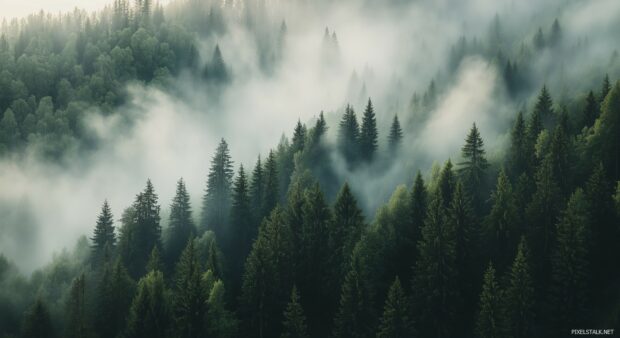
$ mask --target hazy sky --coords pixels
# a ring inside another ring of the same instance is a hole
[[[42,9],[46,11],[55,12],[63,12],[72,10],[76,7],[89,10],[97,10],[103,8],[104,6],[113,2],[113,0],[0,0],[0,17],[22,17]],[[163,4],[166,0],[162,0],[158,1]]]

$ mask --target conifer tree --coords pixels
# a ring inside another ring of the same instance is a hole
[[[425,224],[422,230],[422,238],[418,244],[419,255],[414,270],[414,275],[412,283],[413,289],[414,319],[416,323],[416,331],[423,336],[451,336],[454,332],[454,324],[461,299],[458,290],[456,259],[456,240],[455,231],[448,221],[441,192],[436,192],[429,205]]]
[[[201,268],[200,264],[193,240],[189,240],[188,243],[181,256],[176,269],[176,287],[174,293],[173,316],[174,314],[176,335],[179,337],[204,337],[206,329],[203,320],[206,313],[206,300],[207,292],[201,274]]]
[[[464,161],[459,164],[460,167],[458,171],[463,180],[464,186],[468,192],[472,197],[472,202],[476,211],[480,212],[483,202],[483,198],[480,192],[484,190],[480,188],[484,181],[485,172],[489,165],[485,156],[484,143],[477,128],[475,123],[474,123],[466,139],[466,143],[462,148],[462,156]]]
[[[292,140],[291,150],[293,154],[294,154],[303,150],[305,145],[307,131],[305,125],[302,125],[300,120],[299,122],[299,119],[295,127]]]
[[[592,154],[596,162],[602,162],[610,178],[615,181],[620,180],[620,139],[618,136],[620,133],[620,81],[617,81],[604,100],[601,107],[601,114],[594,126],[593,131],[587,138],[588,148]]]
[[[284,313],[283,332],[280,338],[307,338],[309,337],[307,332],[306,319],[303,309],[299,301],[299,295],[296,286],[293,286],[291,293],[291,297]]]
[[[146,266],[146,270],[147,272],[156,271],[162,271],[163,269],[163,264],[161,258],[160,252],[157,246],[154,246],[152,250],[148,261]]]
[[[534,285],[530,270],[530,260],[529,251],[526,242],[525,237],[521,237],[516,256],[509,274],[509,280],[506,292],[506,309],[507,323],[510,336],[516,338],[522,338],[531,337],[533,333],[532,331],[534,326],[535,300]]]
[[[230,75],[228,69],[221,52],[220,48],[218,43],[215,47],[212,58],[205,70],[205,75],[207,79],[215,82],[216,83],[227,83],[230,79]]]
[[[92,261],[95,266],[101,266],[108,259],[114,249],[116,242],[115,230],[113,216],[107,200],[105,200],[103,206],[95,227],[93,237],[91,238],[92,242]]]
[[[213,287],[211,288],[207,302],[208,311],[207,316],[207,323],[209,336],[213,337],[232,338],[238,337],[238,320],[235,318],[233,313],[226,309],[226,298],[224,284],[221,280],[218,280],[213,283]]]
[[[176,193],[171,206],[169,220],[169,233],[167,245],[166,256],[167,266],[171,267],[177,262],[184,247],[195,232],[195,229],[192,217],[192,212],[188,193],[183,179],[179,179],[177,183]]]
[[[279,197],[278,175],[274,151],[270,151],[270,152],[264,167],[264,172],[265,184],[262,208],[262,214],[266,215],[270,214],[274,207],[278,204]]]
[[[360,148],[359,144],[360,140],[360,131],[355,112],[351,106],[347,105],[345,112],[340,122],[338,138],[338,147],[349,166],[353,166],[356,162],[360,154]]]
[[[116,337],[125,326],[126,318],[128,314],[130,307],[135,287],[135,283],[131,279],[122,264],[119,258],[113,265],[107,265],[104,270],[101,280],[98,285],[96,302],[97,314],[95,318],[94,325],[95,331],[99,333],[102,337]]]
[[[251,206],[254,218],[254,224],[260,224],[262,220],[265,215],[263,215],[263,203],[265,191],[265,182],[263,168],[260,155],[259,154],[256,164],[252,173],[251,181],[250,186],[250,196]]]
[[[505,337],[505,319],[502,307],[502,293],[497,282],[496,283],[495,270],[490,263],[486,271],[485,270],[482,290],[480,297],[479,310],[476,325],[476,336],[483,338],[491,337],[492,338],[496,338]]]
[[[84,338],[88,336],[88,330],[85,309],[85,278],[84,274],[82,274],[74,279],[71,287],[68,301],[66,307],[66,317],[68,321],[66,331],[65,337],[74,338]]]
[[[403,134],[401,126],[397,115],[395,115],[393,121],[391,125],[390,131],[388,139],[388,143],[391,150],[393,151],[398,148],[402,141]]]
[[[240,288],[240,281],[243,269],[243,264],[251,248],[252,242],[256,236],[257,229],[254,225],[251,209],[248,184],[243,166],[241,164],[233,186],[233,191],[231,213],[230,217],[231,221],[231,235],[230,242],[227,243],[225,255],[229,259],[233,294],[236,294]]]
[[[21,337],[26,338],[51,338],[55,337],[54,329],[48,308],[40,298],[35,303],[25,316]]]
[[[534,114],[540,116],[541,121],[544,128],[548,129],[552,129],[555,124],[555,119],[553,109],[553,102],[546,86],[544,85],[541,90],[536,102],[534,109]]]
[[[373,106],[370,98],[363,115],[361,128],[360,135],[360,154],[363,160],[369,162],[374,158],[377,147],[378,132],[377,131],[376,119]]]
[[[529,156],[527,142],[527,130],[521,110],[518,114],[511,133],[511,142],[509,154],[510,173],[515,177],[517,177],[526,171],[528,167],[528,162]]]
[[[206,192],[203,198],[202,221],[202,231],[208,230],[212,230],[218,239],[223,240],[226,236],[228,217],[230,213],[231,193],[231,184],[233,176],[233,166],[227,142],[222,138],[212,159],[211,164],[210,171],[208,176]]]
[[[133,300],[129,314],[125,336],[129,338],[164,338],[168,336],[168,332],[170,328],[170,317],[163,275],[160,271],[151,271],[139,281],[137,293]]]
[[[562,214],[557,227],[557,240],[552,255],[552,286],[550,290],[553,315],[552,319],[557,332],[567,332],[571,328],[589,323],[586,315],[588,307],[589,283],[589,277],[590,269],[588,257],[590,250],[590,230],[589,207],[582,189],[577,189],[568,202],[566,209]]]
[[[484,233],[490,256],[498,263],[496,265],[501,269],[508,265],[512,257],[517,244],[517,240],[520,236],[520,230],[517,223],[518,219],[517,214],[516,202],[511,183],[503,168],[499,174],[496,189],[492,192],[491,199],[493,205],[491,210],[485,221],[485,226]]]
[[[437,186],[438,191],[441,196],[441,199],[445,208],[448,208],[450,203],[453,199],[453,195],[456,184],[456,179],[453,170],[453,166],[450,158],[446,163],[441,171],[439,178]]]
[[[599,100],[598,100],[601,105],[604,100],[611,89],[611,86],[608,74],[606,74],[601,87],[601,92],[599,96]]]
[[[412,324],[410,318],[410,312],[408,300],[401,286],[400,280],[397,276],[389,290],[387,298],[385,302],[383,314],[377,335],[377,338],[391,338],[408,337],[413,336]]]
[[[410,228],[412,240],[416,245],[416,249],[411,253],[413,261],[416,261],[418,251],[417,248],[417,244],[421,237],[421,230],[424,225],[425,219],[427,214],[428,194],[421,172],[418,170],[411,193],[410,202],[410,221],[411,223]]]
[[[598,102],[594,95],[593,91],[590,91],[588,94],[583,112],[582,120],[580,126],[581,127],[588,127],[588,128],[593,126],[595,121],[599,114]]]

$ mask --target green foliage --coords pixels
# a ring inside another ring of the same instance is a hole
[[[453,198],[454,190],[456,186],[456,178],[454,174],[453,167],[451,160],[449,159],[444,166],[440,173],[437,184],[436,189],[436,193],[440,194],[443,205],[446,209],[449,205]]]
[[[149,338],[167,337],[170,327],[170,311],[168,301],[168,297],[164,282],[163,275],[160,271],[151,271],[139,281],[137,291],[132,303],[128,318],[127,327],[125,334],[126,337],[141,338]]]
[[[110,261],[111,256],[115,248],[116,240],[114,222],[113,216],[107,200],[105,200],[100,214],[98,217],[92,239],[92,249],[91,258],[94,266],[99,267]]]
[[[339,125],[338,138],[338,147],[349,166],[355,165],[360,156],[360,129],[355,112],[351,106],[347,105]]]
[[[517,241],[521,234],[522,229],[519,228],[516,202],[511,183],[503,169],[499,174],[495,191],[492,192],[491,199],[493,205],[491,210],[485,221],[484,233],[488,249],[489,257],[491,257],[497,262],[496,265],[502,270],[509,262],[517,245]]]
[[[383,314],[377,335],[377,338],[396,338],[413,336],[412,324],[409,316],[410,313],[408,300],[401,286],[400,280],[397,276],[388,292],[388,296],[385,302]]]
[[[278,204],[279,198],[279,187],[277,167],[276,163],[275,154],[273,151],[270,151],[264,166],[264,180],[265,178],[264,194],[262,204],[262,214],[266,215],[270,214],[274,207]]]
[[[231,194],[231,186],[233,175],[234,175],[232,161],[229,152],[228,145],[224,139],[221,140],[211,161],[210,171],[208,176],[206,192],[203,198],[202,221],[201,220],[202,231],[209,230],[213,231],[218,239],[226,239],[227,231],[228,218],[230,214]]]
[[[505,319],[502,306],[503,300],[503,296],[495,276],[495,270],[490,263],[484,275],[482,290],[480,297],[479,310],[476,325],[476,336],[483,338],[490,337],[505,337]]]
[[[511,174],[516,177],[524,173],[528,168],[529,164],[528,139],[527,130],[524,118],[521,110],[518,114],[511,133],[511,142],[508,156],[509,156],[508,160]]]
[[[296,286],[293,287],[290,300],[286,307],[284,313],[283,332],[280,338],[307,338],[309,337],[307,332],[306,319],[303,309],[299,301],[299,295]]]
[[[535,295],[534,284],[530,270],[530,256],[525,237],[522,237],[518,247],[517,253],[509,273],[509,282],[506,291],[506,310],[508,329],[511,336],[516,338],[531,337],[533,334],[535,315]]]
[[[374,108],[370,99],[369,100],[363,115],[361,128],[360,133],[360,154],[363,160],[370,161],[374,158],[377,147],[378,134],[375,115]]]
[[[135,289],[135,282],[129,277],[119,258],[114,265],[106,265],[97,288],[95,302],[97,310],[97,315],[94,320],[94,327],[96,332],[105,337],[114,337],[122,331],[125,326],[127,315],[128,315]]]
[[[241,165],[233,185],[232,204],[230,218],[231,235],[229,242],[224,246],[226,255],[230,263],[231,283],[233,291],[236,295],[240,288],[240,282],[243,271],[243,266],[245,259],[251,250],[252,242],[256,236],[257,230],[254,224],[251,208],[248,183],[243,166]]]
[[[388,143],[391,150],[393,151],[399,147],[402,141],[403,135],[402,129],[397,115],[395,115],[390,128],[390,132],[388,138]]]
[[[83,273],[73,281],[70,292],[69,299],[67,303],[66,317],[68,320],[65,336],[73,338],[82,338],[88,336],[88,330],[85,309],[85,277]]]
[[[176,193],[170,208],[168,238],[166,248],[166,265],[169,267],[174,265],[179,258],[184,247],[196,231],[192,217],[192,212],[190,202],[190,198],[183,179],[179,179],[177,183]]]
[[[601,109],[601,114],[595,123],[592,131],[587,137],[588,148],[596,161],[595,163],[601,161],[604,165],[612,179],[616,180],[620,179],[620,138],[617,137],[620,133],[620,81],[618,81],[609,92],[602,104]]]
[[[189,240],[187,245],[182,254],[176,269],[176,282],[173,301],[173,314],[175,322],[176,337],[203,337],[206,330],[203,320],[206,313],[207,292],[201,274],[201,267],[193,240]]]
[[[234,316],[234,314],[226,309],[225,304],[225,289],[222,280],[218,280],[213,283],[207,302],[208,308],[207,318],[208,332],[210,336],[215,337],[229,338],[238,337],[238,321]]]
[[[478,212],[481,208],[483,203],[482,191],[481,187],[484,182],[485,172],[489,165],[485,156],[484,143],[481,137],[478,129],[474,123],[466,139],[466,143],[461,150],[461,155],[463,158],[463,162],[459,163],[459,167],[458,171],[463,181],[464,186],[472,198],[472,202],[474,207]],[[442,196],[446,198],[449,196]]]
[[[416,247],[418,242],[421,238],[421,230],[424,224],[427,213],[428,193],[421,173],[418,170],[410,196],[410,224],[409,228],[411,240]],[[411,254],[413,257],[413,261],[415,261],[418,253],[417,246]]]
[[[27,314],[23,326],[21,337],[26,338],[51,338],[55,337],[54,328],[52,324],[49,311],[44,303],[39,298]]]

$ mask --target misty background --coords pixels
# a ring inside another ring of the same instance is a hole
[[[103,200],[107,199],[117,219],[150,177],[161,200],[164,229],[177,178],[184,177],[198,219],[209,163],[221,137],[227,140],[235,164],[251,168],[259,155],[275,148],[284,133],[289,138],[297,121],[311,125],[322,110],[329,126],[328,139],[335,144],[338,122],[348,103],[360,114],[369,96],[373,100],[378,121],[380,149],[386,147],[390,123],[397,113],[404,130],[404,145],[389,168],[364,168],[350,173],[337,152],[331,155],[339,177],[350,182],[368,218],[373,216],[376,208],[385,202],[398,183],[410,183],[418,169],[428,176],[434,160],[450,158],[457,162],[464,137],[474,121],[480,129],[491,162],[505,149],[509,130],[518,111],[529,109],[534,103],[528,100],[546,84],[559,107],[583,100],[583,89],[597,86],[607,71],[613,79],[620,75],[619,51],[620,3],[614,0],[490,1],[265,1],[264,19],[271,29],[250,29],[239,1],[225,2],[227,31],[206,37],[196,34],[201,62],[209,61],[217,44],[233,79],[221,89],[198,83],[190,72],[182,72],[165,87],[135,83],[128,84],[129,100],[111,114],[103,114],[94,106],[89,111],[84,125],[98,145],[87,151],[67,151],[59,162],[40,158],[35,143],[25,153],[0,159],[0,251],[27,273],[47,263],[54,253],[73,247],[79,237],[90,234]],[[21,17],[40,8],[49,12],[68,11],[74,6],[95,11],[106,5],[106,1],[22,2],[0,1],[2,17]],[[505,56],[529,60],[528,79],[516,93],[508,91],[504,80]],[[562,38],[555,47],[534,52],[530,46],[540,26],[547,35],[556,19],[560,23]],[[284,22],[286,29],[280,50],[273,63],[265,62],[265,35],[272,37],[279,33]],[[504,55],[458,52],[463,36],[470,45],[500,43]],[[412,97],[428,93],[432,81],[436,91],[436,102],[426,110],[412,108]],[[178,1],[165,6],[165,18],[173,20],[178,13]]]

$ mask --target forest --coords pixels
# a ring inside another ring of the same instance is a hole
[[[466,1],[462,3],[398,0],[294,1],[231,0],[113,0],[100,11],[37,12],[22,18],[4,18],[0,27],[0,338],[101,338],[246,337],[251,338],[566,337],[574,330],[614,330],[620,322],[620,107],[620,2],[609,0],[593,3],[574,0],[528,1]]]

